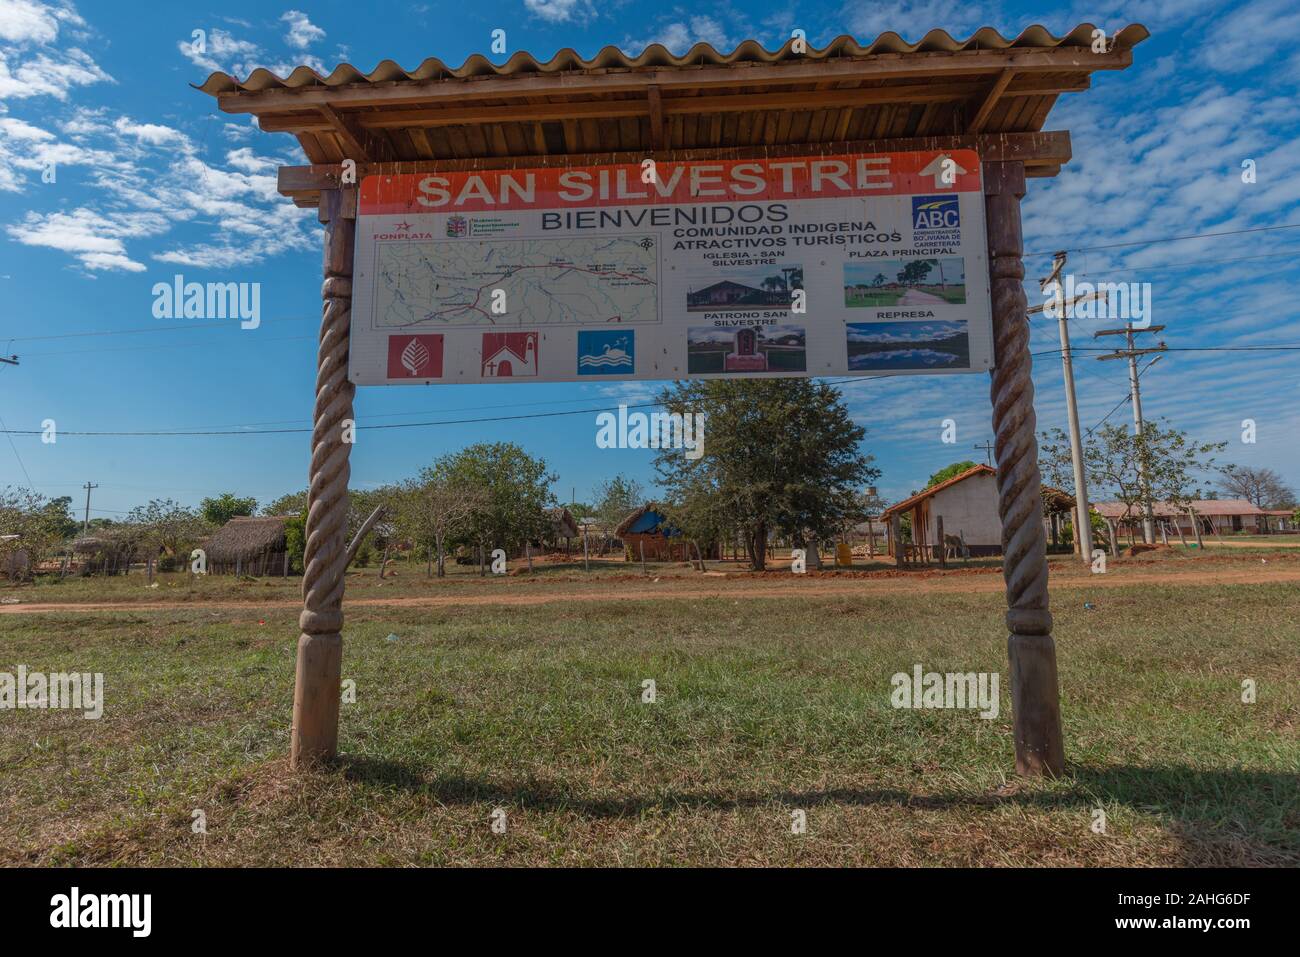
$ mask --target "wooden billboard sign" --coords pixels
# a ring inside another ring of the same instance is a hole
[[[324,277],[292,739],[294,767],[337,755],[350,442],[343,438],[357,384],[541,381],[989,372],[1002,536],[1017,770],[1026,774],[1060,773],[1064,762],[1036,444],[1020,217],[1026,177],[1055,176],[1071,156],[1069,133],[1042,129],[1059,94],[1086,90],[1095,71],[1125,69],[1147,30],[1130,24],[1099,46],[1090,23],[1059,37],[1035,26],[1011,41],[984,29],[962,42],[935,30],[913,45],[887,33],[866,47],[844,36],[821,48],[765,50],[749,41],[724,56],[704,43],[680,58],[655,45],[633,58],[611,47],[587,61],[566,50],[543,64],[522,51],[500,65],[474,56],[458,69],[431,58],[411,73],[386,60],[368,75],[344,63],[327,78],[302,67],[284,79],[259,69],[244,81],[218,72],[201,86],[227,113],[255,115],[262,130],[292,132],[311,165],[279,169],[278,189],[300,207],[318,206],[325,229]],[[748,227],[725,236],[676,234],[678,230]],[[708,222],[681,223],[682,217],[708,209]]]
[[[369,175],[360,182],[349,378],[358,385],[464,382],[533,382],[985,372],[994,365],[979,154],[965,150],[809,155],[738,160],[696,160]]]

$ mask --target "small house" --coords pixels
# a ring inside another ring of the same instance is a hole
[[[695,548],[697,544],[701,555],[706,559],[716,559],[720,557],[719,545],[715,543],[689,543],[679,530],[670,525],[665,514],[653,503],[648,503],[627,516],[614,531],[615,537],[623,543],[626,561],[689,561],[695,558]]]
[[[206,556],[208,574],[284,575],[288,572],[286,533],[287,516],[240,516],[233,518],[217,531],[201,546]]]
[[[100,574],[126,574],[129,570],[133,556],[130,544],[111,535],[87,535],[74,540],[70,548],[75,563],[81,575]]]
[[[567,508],[562,506],[549,509],[547,513],[550,525],[544,545],[557,550],[561,548],[568,554],[573,540],[581,534],[577,523],[572,514]]]
[[[919,492],[885,510],[881,515],[887,530],[888,553],[898,559],[900,542],[895,542],[892,530],[892,520],[895,515],[910,517],[912,545],[908,558],[920,560],[937,559],[939,542],[937,526],[941,517],[944,537],[952,536],[960,539],[971,556],[1001,554],[1001,530],[995,469],[987,465],[977,464],[964,472]]]

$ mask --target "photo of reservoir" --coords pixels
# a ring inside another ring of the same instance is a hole
[[[949,321],[862,323],[847,323],[848,367],[850,371],[940,371],[946,369],[968,369],[970,362],[967,321]]]

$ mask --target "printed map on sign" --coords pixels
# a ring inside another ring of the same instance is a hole
[[[658,238],[652,235],[624,235],[620,236],[514,240],[464,240],[377,243],[375,273],[375,325],[389,328],[432,323],[445,326],[523,326],[658,322]],[[503,302],[504,311],[493,312],[494,302]]]

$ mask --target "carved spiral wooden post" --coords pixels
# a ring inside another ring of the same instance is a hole
[[[333,758],[337,752],[342,646],[342,605],[345,572],[350,444],[343,441],[343,421],[353,417],[354,385],[347,379],[356,201],[355,190],[322,189],[319,220],[325,225],[323,303],[312,439],[304,563],[303,600],[297,654],[291,749],[292,767]]]
[[[1024,166],[1018,161],[985,164],[984,169],[995,361],[991,387],[997,463],[997,478],[1008,611],[1006,615],[1017,771],[1024,775],[1060,774],[1064,766],[1056,656],[1049,605],[1045,533],[1041,518],[1041,499],[1026,298],[1022,283],[1024,277],[1020,201],[1025,192]]]

